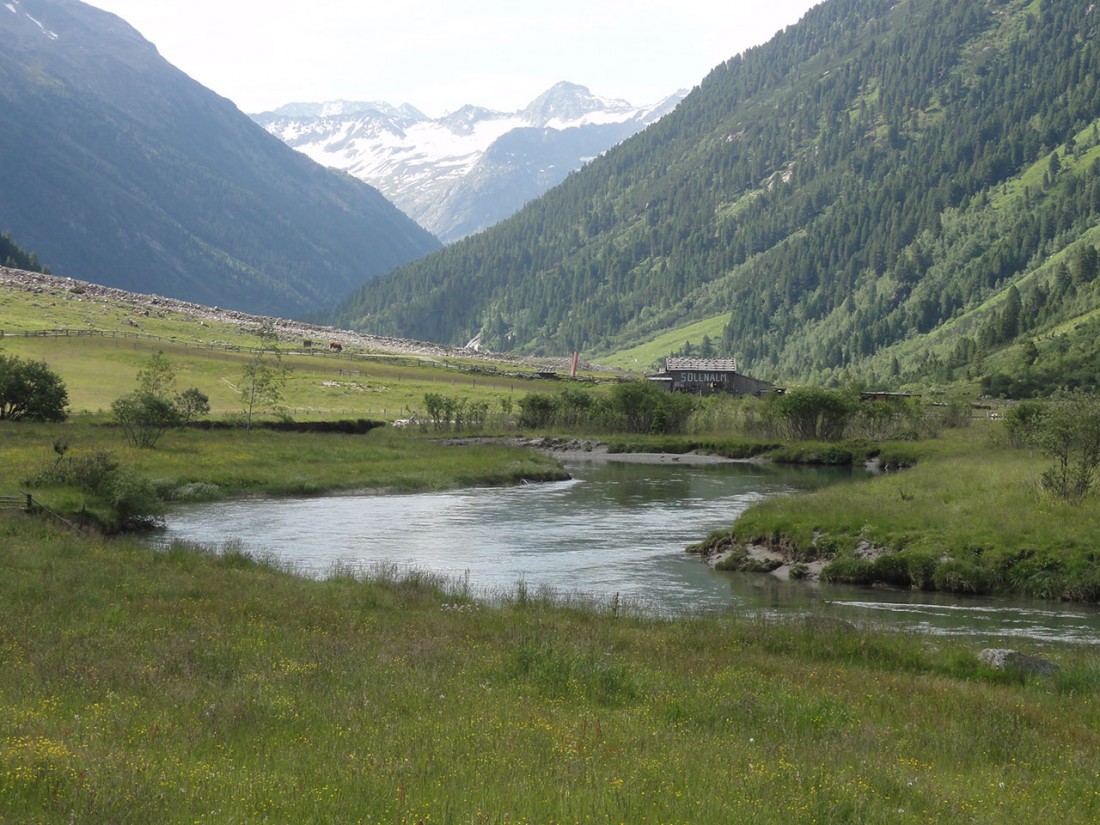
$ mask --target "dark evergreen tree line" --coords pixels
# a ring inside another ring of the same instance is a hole
[[[9,234],[0,232],[0,262],[4,267],[34,272],[49,273],[49,269],[41,265],[36,254],[32,252],[28,253],[18,246]]]

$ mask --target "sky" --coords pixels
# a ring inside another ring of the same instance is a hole
[[[289,102],[320,102],[340,99],[410,104],[437,118],[468,103],[506,112],[518,111],[560,80],[586,85],[593,94],[641,105],[655,103],[679,89],[695,87],[713,67],[791,25],[820,0],[773,0],[763,3],[728,0],[338,0],[87,0],[90,4],[121,16],[152,42],[169,62],[250,114],[270,110]]]

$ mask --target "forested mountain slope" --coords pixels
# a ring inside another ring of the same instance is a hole
[[[723,349],[763,376],[833,380],[855,374],[896,381],[947,369],[951,358],[971,365],[981,349],[1011,343],[1037,323],[1051,324],[1097,305],[1092,272],[1087,265],[1100,205],[1100,11],[1091,0],[828,0],[768,43],[718,66],[672,114],[599,159],[505,223],[397,271],[359,291],[341,311],[341,319],[374,330],[458,343],[481,331],[484,345],[500,349],[613,351],[704,317],[729,313]],[[1021,305],[1015,326],[1001,318],[1013,285]]]
[[[362,282],[441,246],[369,186],[346,175],[324,169],[269,135],[234,106],[167,63],[147,41],[121,19],[75,0],[6,0],[0,7],[0,126],[0,227],[36,253],[56,272],[117,287],[268,314],[295,315],[329,309]]]

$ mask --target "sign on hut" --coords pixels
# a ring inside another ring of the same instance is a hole
[[[760,395],[774,390],[773,384],[740,373],[735,359],[715,359],[668,357],[664,371],[654,376],[650,376],[649,380],[662,384],[670,391],[706,395],[722,392],[737,395]]]

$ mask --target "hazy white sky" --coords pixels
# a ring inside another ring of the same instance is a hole
[[[92,5],[120,15],[157,46],[161,54],[180,69],[249,112],[265,111],[291,101],[370,100],[412,104],[433,117],[471,103],[502,111],[518,110],[559,80],[587,85],[595,95],[624,98],[635,104],[654,103],[678,89],[696,86],[713,67],[793,23],[820,0],[774,0],[762,3],[731,0],[339,0],[87,0]]]

